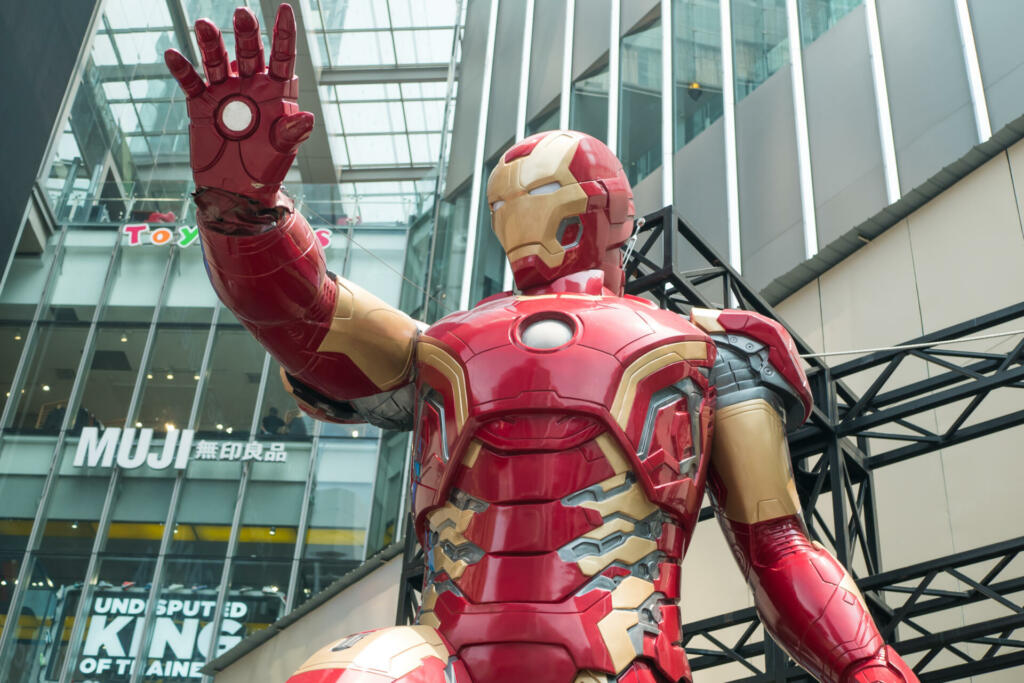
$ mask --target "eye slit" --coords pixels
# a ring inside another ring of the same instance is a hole
[[[561,184],[556,181],[542,185],[532,189],[527,193],[530,195],[539,195],[552,193],[561,188]]]
[[[496,211],[500,208],[505,205],[505,200],[498,200],[492,204],[492,210]]]

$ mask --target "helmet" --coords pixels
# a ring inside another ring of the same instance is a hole
[[[633,228],[634,209],[631,188],[618,159],[604,143],[588,135],[573,131],[557,130],[538,133],[516,144],[501,157],[488,182],[487,199],[491,212],[493,228],[508,257],[517,286],[524,290],[547,284],[566,275],[594,269],[604,270],[604,286],[618,294],[622,293],[623,277],[620,247],[629,237]]]

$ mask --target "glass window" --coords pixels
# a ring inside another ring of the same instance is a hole
[[[387,431],[383,434],[380,449],[380,459],[377,469],[376,482],[374,488],[369,530],[367,536],[367,556],[371,555],[395,541],[401,531],[400,525],[405,523],[404,517],[400,517],[401,500],[407,485],[405,474],[405,466],[408,458],[410,439],[410,434],[406,432]]]
[[[76,433],[84,426],[111,427],[124,427],[136,379],[139,371],[148,332],[149,323],[141,322],[104,323],[96,331],[95,345],[79,407],[72,419],[72,426]]]
[[[505,252],[492,227],[492,210],[487,202],[486,189],[487,181],[497,162],[489,162],[485,165],[481,187],[481,192],[473,275],[470,287],[470,306],[485,298],[503,291],[504,277],[507,260]]]
[[[798,0],[801,37],[803,46],[808,45],[828,30],[842,18],[856,7],[862,4],[863,0]]]
[[[458,309],[466,245],[469,207],[469,184],[441,205],[431,269],[431,274],[428,311],[425,322],[432,322]]]
[[[248,331],[240,327],[227,327],[219,326],[216,332],[202,405],[196,426],[197,435],[214,436],[230,433],[235,438],[248,436],[252,421],[255,401],[266,353]],[[177,375],[178,370],[171,365],[165,376]]]
[[[677,151],[723,115],[722,86],[722,63],[719,0],[673,0],[672,14],[673,22],[675,105],[675,148]]]
[[[659,21],[642,30],[622,38],[620,51],[621,81],[619,124],[619,155],[630,183],[634,186],[661,164],[661,30]]]
[[[36,345],[29,364],[12,428],[24,433],[57,434],[63,424],[73,383],[77,372],[78,362],[82,355],[89,326],[89,321],[64,323],[40,322]]]
[[[244,441],[212,440],[199,439],[194,446],[194,457],[199,458],[209,449],[219,458],[223,454],[226,459],[211,461],[194,459],[189,463],[185,481],[183,485],[177,519],[172,536],[171,553],[176,556],[187,558],[199,556],[206,557],[225,557],[242,473],[241,455],[244,451]],[[234,453],[238,454],[238,460],[230,459]]]
[[[371,491],[376,471],[377,439],[351,438],[320,438],[315,483],[310,502],[309,525],[305,541],[303,573],[312,578],[304,587],[315,593],[335,580],[362,559],[367,527],[371,506]]]
[[[602,141],[607,141],[608,121],[609,73],[606,64],[598,72],[578,80],[573,84],[570,114],[570,128],[590,135]]]
[[[736,100],[740,101],[789,61],[789,52],[785,0],[733,0],[731,8]]]
[[[209,329],[209,323],[192,324],[184,323],[164,323],[161,316],[161,321],[156,330],[148,366],[142,381],[142,396],[134,428],[152,428],[158,433],[164,433],[169,425],[181,428],[188,424],[191,408],[197,385]]]
[[[527,124],[527,128],[526,132],[528,136],[539,132],[558,129],[559,119],[559,109],[556,107],[548,113],[542,114]]]

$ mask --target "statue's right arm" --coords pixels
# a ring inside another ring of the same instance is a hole
[[[265,67],[257,20],[250,10],[239,7],[234,16],[238,66],[229,63],[220,31],[206,19],[196,22],[196,33],[208,80],[205,84],[185,58],[174,50],[166,52],[166,63],[188,97],[192,167],[196,183],[197,220],[210,279],[221,300],[280,363],[285,384],[305,411],[321,419],[343,422],[367,420],[383,426],[407,428],[411,422],[411,373],[417,322],[371,294],[327,269],[323,251],[310,226],[279,187],[299,147],[313,128],[313,115],[297,110],[297,80],[293,74],[295,25],[291,7],[282,4],[277,15],[269,67]]]

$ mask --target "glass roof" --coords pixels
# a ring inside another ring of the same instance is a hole
[[[458,0],[330,0],[302,0],[292,3],[307,34],[312,70],[321,75],[321,84],[303,83],[303,89],[318,93],[331,159],[342,180],[335,201],[345,207],[337,212],[358,224],[408,224],[410,216],[425,209],[433,193],[445,116],[446,74],[457,23]],[[92,170],[105,164],[99,157],[110,151],[121,192],[172,203],[186,199],[191,188],[188,161],[188,119],[183,95],[163,64],[163,50],[174,47],[191,57],[199,54],[191,28],[196,18],[209,17],[222,31],[229,54],[235,53],[231,18],[235,7],[246,3],[260,19],[267,53],[274,17],[264,17],[258,0],[107,0],[69,126],[61,137],[48,188],[52,197],[70,188],[83,193],[98,192]],[[294,167],[287,178],[288,187],[301,194],[301,184],[325,180],[302,178]],[[416,67],[420,71],[393,76],[404,67]],[[426,65],[429,73],[425,81],[414,80]],[[331,72],[344,71],[343,85]]]

